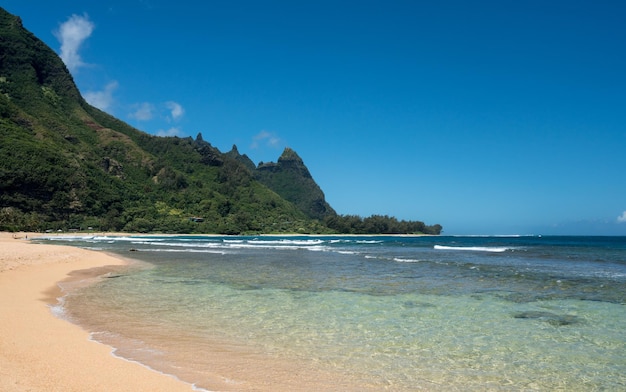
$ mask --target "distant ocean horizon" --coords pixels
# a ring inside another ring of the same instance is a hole
[[[244,378],[267,376],[248,372],[273,362],[329,377],[300,381],[300,390],[331,390],[336,380],[335,390],[446,391],[540,391],[551,390],[584,391],[626,390],[626,237],[505,235],[501,236],[268,236],[138,235],[100,236],[96,235],[52,236],[35,239],[43,243],[65,244],[109,252],[138,261],[89,286],[70,291],[55,311],[91,332],[93,339],[116,348],[115,354],[187,381],[200,390],[211,390],[209,379],[218,375],[236,391]]]

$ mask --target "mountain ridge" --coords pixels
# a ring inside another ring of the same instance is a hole
[[[81,95],[65,65],[56,53],[23,27],[21,19],[0,8],[0,219],[0,230],[87,229],[145,232],[205,233],[239,234],[252,233],[331,233],[336,231],[326,223],[341,219],[326,201],[323,193],[294,149],[286,148],[276,163],[261,163],[257,166],[234,146],[230,152],[222,153],[199,135],[195,138],[161,137],[150,135],[88,104]]]

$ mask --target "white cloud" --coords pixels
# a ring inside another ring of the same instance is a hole
[[[118,87],[118,81],[112,81],[105,86],[104,90],[95,92],[93,91],[86,92],[84,95],[85,100],[90,104],[104,111],[110,109],[114,101],[113,93]]]
[[[82,60],[78,52],[83,42],[90,36],[96,26],[91,22],[86,13],[82,16],[74,14],[65,22],[60,25],[59,30],[55,34],[61,45],[61,51],[60,56],[68,68],[72,72],[80,67],[85,65]]]
[[[184,113],[184,109],[183,108],[179,103],[173,101],[169,101],[165,103],[166,107],[170,110],[171,119],[175,121],[182,117]]]
[[[620,223],[626,223],[626,211],[624,211],[621,216],[618,216],[617,218],[617,222]]]
[[[144,102],[144,103],[134,105],[133,107],[137,109],[134,112],[130,114],[130,117],[139,121],[147,121],[153,119],[154,107],[151,103]]]
[[[267,146],[276,148],[280,146],[281,140],[275,133],[263,130],[253,138],[253,142],[251,146],[252,150],[260,147],[260,144],[263,144]]]
[[[180,129],[175,127],[173,127],[167,130],[160,130],[155,134],[158,136],[167,137],[178,136],[182,133]]]
[[[173,101],[169,101],[162,104],[157,105],[147,102],[140,103],[132,105],[133,112],[129,114],[130,118],[140,121],[146,121],[151,120],[156,116],[166,120],[168,122],[175,121],[184,115],[184,108],[179,104]],[[168,109],[169,114],[164,114],[161,110],[164,106]]]

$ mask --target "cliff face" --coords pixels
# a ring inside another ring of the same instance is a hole
[[[290,148],[286,148],[276,163],[265,163],[258,166],[255,173],[255,177],[262,183],[280,195],[280,196],[293,203],[301,210],[311,218],[322,220],[328,216],[336,215],[336,213],[325,200],[325,195],[321,189],[314,180],[305,164],[298,154]]]

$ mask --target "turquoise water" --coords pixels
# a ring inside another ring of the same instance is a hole
[[[298,369],[313,376],[299,384],[301,390],[393,390],[600,391],[626,390],[626,237],[267,237],[139,236],[135,237],[52,237],[49,241],[114,252],[142,261],[90,286],[73,292],[64,299],[66,316],[91,331],[95,339],[117,348],[116,354],[140,362],[209,390],[208,378],[218,375],[236,390],[247,390],[246,377],[266,377],[237,368],[242,357],[250,367],[279,363],[277,374]]]

